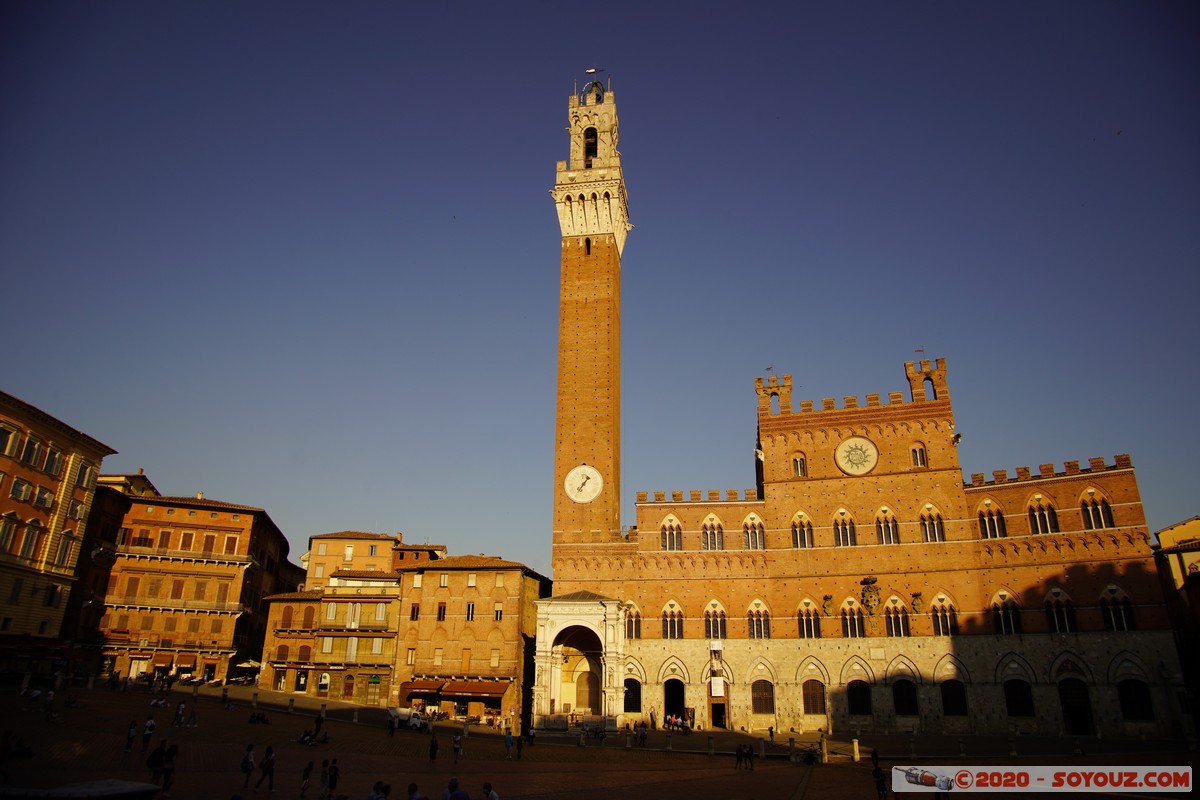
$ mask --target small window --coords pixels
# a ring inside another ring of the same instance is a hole
[[[496,573],[495,587],[502,587],[505,585],[504,580],[504,573]]]
[[[811,523],[806,521],[797,521],[792,524],[792,536],[793,548],[800,549],[813,548],[813,531]]]
[[[475,604],[472,602],[468,602],[466,605],[466,621],[473,621],[475,613]]]
[[[923,541],[927,543],[941,542],[945,542],[945,534],[944,523],[941,515],[936,512],[929,512],[921,515],[920,520]]]
[[[705,611],[705,638],[710,640],[727,638],[727,621],[725,611]]]
[[[885,612],[886,633],[888,637],[908,637],[910,634],[909,622],[907,612],[903,607],[889,607]]]
[[[684,619],[682,613],[677,611],[664,611],[662,617],[663,639],[683,639],[683,625]]]
[[[748,613],[747,619],[748,627],[748,638],[753,639],[770,639],[770,619],[769,612],[765,611],[753,611]]]
[[[1053,599],[1047,601],[1045,605],[1048,632],[1063,634],[1076,632],[1075,615],[1073,605],[1070,600]]]
[[[811,679],[804,681],[802,686],[803,713],[811,715],[822,715],[826,714],[825,686],[820,680]]]
[[[468,573],[467,586],[471,588],[476,587],[477,577],[477,573]]]
[[[344,546],[344,550],[343,561],[351,561],[353,558],[353,545],[349,544]]]
[[[921,444],[911,447],[912,467],[922,468],[927,466],[926,452],[924,447]]]
[[[641,639],[641,617],[639,612],[631,611],[626,613],[625,622],[625,633],[627,639]]]
[[[412,588],[416,589],[422,587],[423,577],[423,573],[415,573],[412,578]]]
[[[408,648],[406,656],[406,665],[410,666],[415,665],[416,657],[416,648]]]
[[[410,621],[418,621],[420,613],[420,608],[419,604],[414,603],[410,605]]]
[[[1028,508],[1028,514],[1031,534],[1046,534],[1059,532],[1059,527],[1056,512],[1052,504],[1047,503],[1043,504],[1040,499]]]
[[[763,527],[761,523],[754,522],[745,524],[743,528],[744,536],[744,549],[749,550],[761,550],[765,549],[765,535]]]
[[[798,628],[799,638],[804,639],[814,639],[821,638],[820,617],[819,612],[813,609],[806,609],[798,612]]]
[[[956,611],[952,604],[939,604],[931,608],[934,636],[953,636],[958,635],[958,629]]]
[[[494,621],[503,621],[503,602],[496,602],[494,605]]]
[[[51,447],[47,450],[44,466],[44,471],[49,474],[54,476],[58,476],[61,470],[63,458],[63,453],[55,448]]]
[[[705,523],[702,527],[702,549],[707,550],[724,550],[723,529],[721,525],[716,523]],[[662,549],[680,549],[665,547]]]
[[[320,649],[323,654],[330,654],[333,650],[333,637],[321,637],[321,647]]]
[[[802,456],[792,458],[792,468],[794,477],[807,477],[807,471],[806,458]]]
[[[439,576],[439,587],[444,588],[448,587],[448,573],[441,573]]]
[[[368,556],[377,556],[377,545],[372,544],[368,546]]]
[[[1022,634],[1021,610],[1013,600],[1009,599],[992,605],[993,626],[995,634],[1008,635]]]
[[[660,549],[666,551],[674,551],[682,549],[682,532],[678,525],[672,523],[661,526],[660,531]]]
[[[317,546],[317,555],[327,555],[327,543],[323,542],[319,542]]]
[[[857,543],[855,525],[852,520],[839,520],[834,522],[835,545],[841,547],[847,547],[856,546]]]
[[[446,617],[446,603],[442,602],[438,603],[437,610],[437,622],[445,621]]]
[[[328,621],[334,621],[336,618],[337,605],[333,603],[325,603],[326,619]]]
[[[490,652],[490,666],[493,668],[498,668],[500,665],[500,649],[492,649]]]
[[[1107,500],[1102,499],[1098,501],[1093,498],[1081,502],[1081,513],[1085,530],[1104,529],[1115,527],[1111,508]]]
[[[1007,535],[1004,515],[1000,512],[989,508],[985,511],[981,511],[978,516],[980,535],[982,539],[1005,538]]]
[[[433,662],[434,666],[438,667],[442,666],[443,660],[443,648],[435,648],[434,651]]]
[[[894,516],[890,513],[884,511],[876,520],[877,543],[881,545],[892,545],[899,544],[898,523]]]
[[[864,620],[861,610],[848,608],[843,610],[841,614],[843,638],[864,638],[865,634],[864,629]]]

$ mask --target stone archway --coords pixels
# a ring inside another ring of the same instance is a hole
[[[1092,735],[1095,731],[1094,722],[1089,692],[1085,682],[1077,678],[1065,678],[1058,683],[1058,691],[1065,734],[1071,735]]]

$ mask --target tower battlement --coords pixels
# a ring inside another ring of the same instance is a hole
[[[1082,469],[1078,460],[1073,460],[1064,462],[1062,471],[1056,471],[1053,463],[1040,464],[1036,475],[1028,466],[1020,466],[1015,469],[1016,478],[1011,477],[1007,469],[993,470],[991,480],[986,479],[985,473],[972,473],[969,480],[964,482],[964,488],[978,487],[1072,476],[1132,468],[1131,458],[1129,454],[1116,454],[1112,465],[1107,464],[1103,457],[1093,457],[1088,459],[1088,466]]]
[[[813,400],[800,400],[798,413],[794,409],[792,399],[792,375],[786,373],[780,378],[773,375],[765,379],[760,377],[755,379],[756,392],[758,396],[758,413],[760,417],[781,416],[797,413],[810,414],[899,405],[907,402],[901,391],[888,392],[886,403],[882,403],[880,393],[869,393],[865,395],[865,404],[860,404],[858,396],[844,396],[840,407],[835,398],[823,398],[818,409]],[[916,403],[949,401],[945,358],[939,358],[935,361],[905,362],[905,372],[909,385],[911,402]]]

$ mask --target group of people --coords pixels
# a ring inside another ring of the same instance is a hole
[[[471,800],[469,792],[461,786],[458,777],[453,777],[449,780],[446,790],[439,796],[441,800]],[[379,780],[366,800],[389,800],[390,785]],[[417,784],[413,782],[407,786],[407,793],[403,800],[439,800],[436,796],[432,798],[420,792]],[[481,800],[500,800],[499,795],[494,789],[490,782],[483,782]]]
[[[168,745],[167,739],[162,739],[157,748],[150,752],[145,764],[150,773],[150,782],[156,784],[161,783],[161,797],[169,798],[174,779],[179,750],[178,746],[174,744]]]
[[[735,749],[735,770],[746,769],[750,771],[754,771],[754,762],[755,754],[753,745],[750,743],[741,743]]]
[[[685,733],[691,733],[691,722],[685,717],[681,715],[669,714],[664,719],[663,726],[665,730],[676,730]]]

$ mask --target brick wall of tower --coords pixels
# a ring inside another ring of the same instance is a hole
[[[611,541],[619,535],[620,362],[620,258],[612,235],[563,238],[561,289],[554,498],[554,558],[557,563],[561,545],[591,541]],[[564,493],[563,482],[567,472],[583,462],[599,469],[605,484],[600,496],[588,504],[573,503]]]

